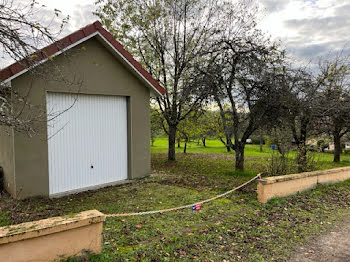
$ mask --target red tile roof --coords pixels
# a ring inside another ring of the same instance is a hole
[[[125,50],[121,43],[114,39],[114,38],[108,31],[104,29],[99,21],[97,21],[92,24],[86,26],[77,31],[46,47],[35,53],[36,57],[16,62],[0,71],[0,81],[4,81],[11,77],[24,71],[30,66],[48,58],[49,57],[54,55],[58,52],[91,35],[98,31],[130,64],[131,64],[133,68],[139,72],[150,83],[154,89],[158,90],[161,94],[165,95],[165,89],[160,85],[158,81],[153,78],[141,65],[139,62],[137,62],[129,52]]]

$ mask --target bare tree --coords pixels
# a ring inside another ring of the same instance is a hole
[[[244,166],[244,151],[247,140],[256,130],[274,121],[279,116],[280,98],[279,87],[276,80],[278,77],[269,65],[261,65],[266,62],[265,57],[260,65],[253,65],[252,61],[243,68],[230,69],[230,71],[220,70],[219,74],[225,78],[227,75],[231,80],[226,79],[218,83],[213,86],[213,96],[216,102],[219,107],[224,128],[227,132],[226,136],[230,147],[235,151],[236,157],[235,166],[237,170],[243,170]],[[229,112],[231,121],[228,121],[227,114],[224,110],[224,104],[229,104]],[[232,132],[234,144],[229,135],[230,129]],[[250,60],[246,57],[243,61],[247,62]],[[229,122],[233,126],[228,126]]]
[[[168,160],[175,160],[175,147],[176,133],[179,123],[188,117],[194,111],[198,110],[206,99],[208,92],[205,86],[198,79],[200,75],[198,70],[205,61],[204,56],[213,51],[213,44],[221,32],[228,26],[240,30],[244,30],[240,20],[241,14],[249,11],[251,1],[233,3],[233,1],[209,0],[167,0],[155,1],[133,0],[98,0],[97,2],[100,6],[97,12],[103,23],[128,49],[166,89],[166,93],[164,97],[157,98],[158,105],[168,127],[166,131],[168,135],[169,144],[168,155]],[[227,20],[227,16],[231,16],[231,20]],[[236,23],[242,27],[236,27]]]
[[[293,144],[297,147],[297,151],[296,160],[298,168],[298,172],[304,172],[308,170],[307,141],[310,136],[316,133],[320,123],[319,107],[320,103],[320,89],[324,79],[315,76],[314,72],[307,65],[306,67],[294,68],[290,65],[284,68],[284,76],[281,85],[283,88],[283,105],[281,109],[280,121],[283,127],[290,128],[293,140]]]
[[[27,4],[20,3],[13,0],[0,0],[0,42],[1,52],[6,56],[16,61],[20,61],[23,63],[35,63],[35,57],[31,55],[36,52],[39,48],[51,43],[55,40],[56,37],[62,30],[67,21],[68,17],[63,19],[60,23],[54,23],[56,17],[60,16],[60,11],[56,9],[54,10],[55,14],[50,21],[44,21],[40,14],[43,10],[35,0],[26,2]],[[51,28],[55,24],[55,33]]]
[[[17,62],[19,66],[28,70],[34,80],[36,78],[41,78],[52,81],[60,81],[71,86],[81,86],[81,81],[77,79],[68,79],[64,77],[59,66],[55,63],[53,58],[48,56],[45,52],[39,49],[55,42],[56,38],[62,31],[69,17],[61,17],[59,10],[55,9],[50,19],[46,14],[47,11],[34,0],[25,3],[12,0],[0,0],[0,52],[2,52],[2,58],[0,64],[6,64],[10,62]],[[0,125],[13,128],[17,131],[32,134],[34,131],[34,123],[42,120],[46,115],[41,105],[32,105],[28,99],[29,94],[33,86],[33,81],[29,81],[25,90],[20,92],[12,88],[5,75],[0,75]],[[37,63],[43,59],[48,59],[44,66]],[[61,47],[57,46],[58,50]]]
[[[222,121],[228,146],[235,151],[236,157],[236,161],[235,166],[237,170],[243,170],[244,166],[244,151],[247,139],[259,128],[266,124],[278,110],[278,85],[276,82],[278,78],[281,57],[282,53],[277,48],[263,33],[256,28],[255,12],[242,14],[240,19],[241,23],[236,24],[232,27],[226,27],[216,45],[220,48],[208,60],[207,67],[203,69],[205,77],[209,83],[214,101],[216,102],[219,108]],[[226,21],[235,20],[233,13],[231,16],[226,17]],[[231,141],[231,134],[234,141]]]

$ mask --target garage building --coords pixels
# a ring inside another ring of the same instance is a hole
[[[53,63],[67,79],[82,79],[81,84],[74,88],[64,81],[46,80],[35,75],[22,63],[16,63],[0,71],[0,79],[19,93],[24,92],[30,87],[27,97],[30,104],[38,107],[45,114],[38,132],[32,137],[4,126],[0,126],[0,165],[3,169],[5,189],[16,198],[24,198],[32,196],[46,196],[53,197],[119,183],[132,179],[147,176],[150,172],[150,96],[160,96],[165,93],[164,89],[102,26],[98,21],[77,31],[55,43],[41,50],[36,62],[40,62],[42,67]]]

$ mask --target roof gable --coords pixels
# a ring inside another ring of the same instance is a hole
[[[121,43],[118,42],[108,31],[104,29],[99,21],[97,21],[85,27],[38,51],[34,60],[24,60],[16,62],[0,71],[0,81],[7,82],[28,71],[31,67],[46,61],[51,57],[56,56],[77,45],[86,41],[94,36],[98,36],[122,59],[129,68],[133,70],[144,83],[156,93],[160,95],[165,95],[165,89],[143,68],[139,62],[137,62],[129,52],[125,50]]]

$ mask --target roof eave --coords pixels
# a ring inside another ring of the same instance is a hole
[[[165,89],[135,60],[129,52],[125,50],[123,46],[107,31],[102,26],[101,22],[98,21],[85,27],[44,48],[38,52],[39,58],[37,62],[33,63],[33,65],[26,67],[19,62],[17,62],[0,71],[0,75],[3,83],[8,83],[15,78],[25,73],[35,67],[45,62],[50,58],[57,56],[66,51],[84,42],[93,37],[98,36],[99,39],[113,51],[124,64],[128,66],[137,77],[152,91],[159,96],[163,96],[165,93]],[[24,59],[22,62],[27,63]]]

